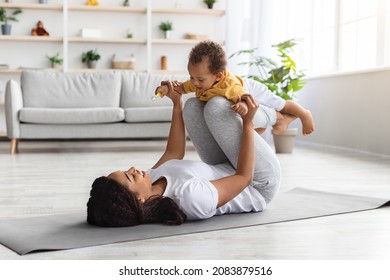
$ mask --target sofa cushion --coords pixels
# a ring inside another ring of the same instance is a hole
[[[119,107],[120,102],[121,76],[119,72],[110,71],[106,72],[80,73],[65,73],[46,71],[23,71],[21,75],[21,85],[23,93],[23,102],[25,107],[58,108],[74,108],[107,107]]]
[[[122,88],[121,101],[120,105],[122,108],[145,107],[157,107],[172,106],[172,102],[167,98],[159,98],[154,101],[151,100],[151,98],[154,94],[156,87],[160,85],[161,81],[168,80],[177,80],[183,82],[189,78],[188,74],[173,74],[151,73],[139,73],[135,72],[123,71],[122,74]]]
[[[45,108],[25,108],[21,109],[19,113],[19,117],[20,121],[25,123],[48,124],[87,124],[110,123],[119,122],[124,120],[124,109],[117,107],[119,108],[79,108],[71,109],[65,108],[61,109]]]
[[[126,108],[125,111],[125,122],[131,123],[138,122],[170,122],[172,118],[172,106],[160,106],[155,108],[151,107]]]

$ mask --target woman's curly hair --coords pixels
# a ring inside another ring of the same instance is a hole
[[[93,183],[90,193],[90,197],[87,203],[87,223],[104,227],[121,227],[132,226],[147,223],[162,223],[170,225],[178,225],[186,222],[186,216],[183,212],[173,200],[167,197],[159,196],[155,196],[148,199],[144,204],[140,204],[134,195],[130,191],[113,180],[103,176],[96,179]]]
[[[204,58],[208,58],[208,68],[211,74],[215,74],[225,70],[227,65],[227,61],[226,54],[221,45],[215,42],[211,41],[202,41],[193,47],[189,55],[189,63],[196,64],[202,62]]]

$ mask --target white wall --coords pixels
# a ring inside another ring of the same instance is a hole
[[[390,69],[383,69],[369,72],[364,72],[314,78],[309,79],[308,83],[302,91],[298,93],[298,102],[312,111],[316,122],[316,130],[312,135],[304,137],[299,135],[298,140],[306,142],[340,147],[348,149],[355,149],[377,154],[390,156],[390,127],[389,123],[390,117]]]

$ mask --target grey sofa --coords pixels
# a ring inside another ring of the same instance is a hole
[[[124,71],[65,73],[46,71],[22,71],[20,84],[14,80],[7,81],[5,96],[5,104],[7,135],[11,142],[11,154],[17,151],[19,141],[23,139],[102,139],[135,138],[158,138],[167,137],[170,125],[172,106],[171,101],[166,98],[151,101],[154,91],[161,81],[169,79],[183,81],[189,77],[184,74],[165,74],[159,73],[153,74]]]

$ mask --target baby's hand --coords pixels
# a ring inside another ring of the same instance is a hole
[[[248,112],[248,107],[245,101],[240,101],[235,104],[231,106],[231,109],[235,111],[237,113],[242,116],[246,115]]]
[[[155,91],[155,95],[161,95],[161,94],[163,95],[159,97],[162,97],[168,94],[169,89],[168,85],[162,85],[158,87],[157,87]]]

